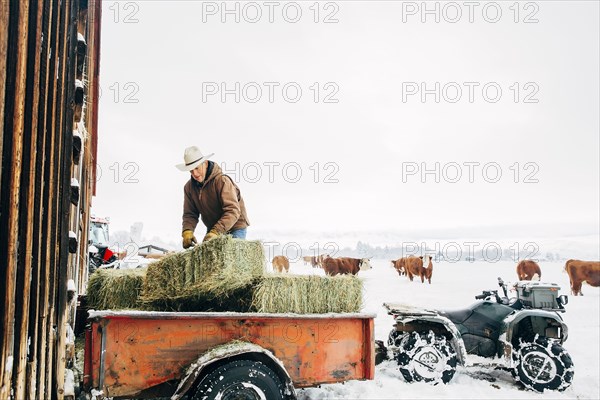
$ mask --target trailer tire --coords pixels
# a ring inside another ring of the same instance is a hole
[[[236,360],[224,364],[215,369],[203,377],[198,385],[192,400],[231,400],[235,399],[254,400],[266,399],[271,400],[283,400],[285,387],[276,373],[263,363],[257,361],[243,360]]]

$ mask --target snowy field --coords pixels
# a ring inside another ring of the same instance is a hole
[[[404,381],[394,361],[387,361],[377,366],[374,381],[352,381],[341,384],[323,385],[319,388],[301,389],[297,391],[300,400],[315,399],[410,399],[418,398],[433,399],[441,398],[467,399],[600,399],[600,289],[583,284],[584,296],[573,297],[570,292],[568,275],[563,272],[564,262],[544,262],[539,264],[542,270],[542,281],[558,283],[561,287],[561,294],[569,294],[569,303],[563,316],[569,328],[569,336],[564,346],[570,353],[575,366],[575,374],[572,386],[563,392],[546,392],[542,394],[522,390],[509,372],[475,367],[459,367],[450,384],[434,386],[420,383],[410,384]],[[418,306],[446,309],[464,308],[474,302],[474,297],[484,289],[497,289],[497,277],[501,277],[507,282],[516,280],[515,263],[509,262],[488,263],[482,262],[435,263],[431,285],[417,281],[411,282],[405,277],[400,277],[387,260],[372,260],[373,270],[359,272],[365,283],[363,311],[377,314],[375,321],[375,337],[387,343],[387,336],[392,327],[393,320],[381,305],[385,302],[402,302]],[[322,270],[305,266],[301,261],[290,265],[290,272],[300,274],[323,274]]]

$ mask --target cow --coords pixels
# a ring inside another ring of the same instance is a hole
[[[280,255],[282,256],[275,256],[272,261],[273,269],[275,271],[281,273],[285,271],[285,272],[289,272],[289,261],[287,257]]]
[[[308,265],[310,263],[313,268],[317,268],[318,267],[322,268],[322,263],[324,258],[329,257],[329,255],[327,254],[320,254],[322,255],[314,256],[303,256],[304,265]]]
[[[518,280],[535,280],[539,281],[541,278],[541,270],[538,264],[531,260],[522,260],[517,264],[516,271],[518,276]]]
[[[370,264],[370,259],[365,258],[359,259],[347,257],[342,257],[336,258],[326,257],[323,261],[323,268],[326,274],[332,276],[340,274],[348,274],[357,275],[360,270],[367,270],[373,268]]]
[[[325,259],[330,257],[329,254],[321,254],[316,257],[317,259],[317,263],[318,267],[323,268],[323,263]]]
[[[426,254],[425,259],[426,260],[428,259],[427,267],[423,267],[423,273],[424,273],[421,277],[422,283],[423,283],[425,278],[427,280],[430,285],[433,271],[433,266],[432,257]]]
[[[314,268],[315,268],[319,266],[318,257],[312,256],[303,256],[304,265],[308,265],[309,264]]]
[[[565,265],[565,271],[568,273],[570,281],[572,294],[575,296],[579,295],[583,295],[581,288],[583,282],[586,282],[590,285],[596,287],[600,286],[600,261],[568,260]]]
[[[410,281],[413,281],[414,277],[417,276],[421,278],[421,281],[423,284],[426,278],[429,284],[431,284],[431,281],[433,269],[432,257],[427,255],[426,256],[414,257],[416,256],[411,256],[400,259],[400,266],[403,267]],[[427,268],[423,266],[424,262],[423,261],[424,257],[427,264]]]
[[[406,271],[404,263],[404,258],[400,258],[396,260],[391,260],[392,267],[394,267],[400,276],[405,275],[406,275]]]

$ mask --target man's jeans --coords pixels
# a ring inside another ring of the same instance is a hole
[[[234,230],[228,233],[234,238],[243,239],[246,239],[247,228],[243,228],[235,230]]]

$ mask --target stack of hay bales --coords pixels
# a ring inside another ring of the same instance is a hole
[[[88,308],[105,310],[108,309],[116,310],[123,309],[139,309],[141,305],[139,298],[146,275],[146,267],[135,269],[99,269],[91,275],[88,282],[87,297]]]
[[[223,311],[306,314],[359,312],[362,307],[362,281],[354,276],[328,276],[277,274],[266,274],[264,250],[261,241],[247,241],[223,235],[188,250],[168,255],[142,269],[126,270],[99,270],[90,277],[88,289],[88,304],[91,309],[141,309],[159,311]]]
[[[343,313],[358,312],[362,307],[362,281],[355,276],[343,275],[331,277],[327,276],[304,275],[274,274],[270,276],[265,276],[259,284],[254,297],[254,306],[258,312],[273,313],[289,313],[306,314],[329,313]]]

